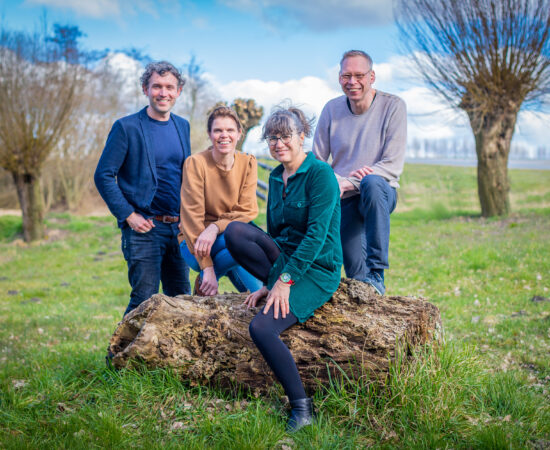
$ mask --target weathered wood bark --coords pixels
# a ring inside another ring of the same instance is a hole
[[[247,310],[242,304],[245,294],[227,294],[204,298],[188,296],[168,297],[158,293],[126,316],[117,328],[110,342],[110,349],[114,354],[113,363],[119,369],[140,361],[151,367],[175,367],[183,377],[194,383],[211,383],[224,387],[239,385],[250,389],[257,394],[267,391],[274,382],[273,374],[249,337],[248,324],[258,309]],[[315,313],[315,317],[288,330],[281,336],[294,356],[304,383],[308,389],[314,388],[318,382],[327,383],[330,376],[342,377],[341,369],[354,378],[366,373],[375,378],[387,375],[390,360],[395,357],[397,346],[407,350],[440,337],[441,321],[439,309],[422,299],[407,297],[386,297],[376,295],[371,287],[355,280],[343,279],[333,298]]]
[[[497,111],[492,114],[480,114],[470,111],[469,116],[475,139],[478,164],[477,170],[478,188],[482,217],[489,217],[509,214],[510,209],[509,196],[508,161],[518,110],[510,110]]]
[[[39,176],[32,174],[21,174],[12,172],[13,179],[15,184],[22,213],[22,219],[24,242],[30,242],[44,238],[44,228],[43,219],[44,211]]]

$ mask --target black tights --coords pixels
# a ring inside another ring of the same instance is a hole
[[[255,277],[266,284],[269,273],[280,253],[280,249],[275,243],[269,235],[259,228],[251,224],[240,222],[231,222],[226,228],[224,235],[227,248],[236,262]]]
[[[291,312],[284,318],[274,319],[272,310],[263,315],[263,307],[250,323],[249,330],[251,337],[277,378],[281,383],[290,401],[305,398],[306,394],[294,360],[289,350],[278,335],[298,322],[297,318]],[[266,284],[269,272],[280,253],[278,246],[265,232],[251,224],[239,222],[231,222],[226,229],[224,234],[227,248],[233,257],[243,268]]]

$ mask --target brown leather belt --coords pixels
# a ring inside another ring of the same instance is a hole
[[[179,221],[179,216],[172,216],[164,215],[162,216],[154,216],[154,220],[156,220],[165,223],[175,223]]]

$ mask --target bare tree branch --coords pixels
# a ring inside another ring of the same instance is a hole
[[[2,99],[0,103],[0,166],[11,173],[16,187],[23,216],[23,227],[25,241],[40,239],[43,235],[43,206],[39,183],[42,168],[47,158],[62,138],[70,123],[71,118],[85,91],[86,71],[84,67],[55,59],[59,56],[55,42],[49,41],[46,35],[10,31],[4,29],[0,30],[0,95]]]
[[[509,210],[507,164],[511,140],[520,108],[540,108],[550,100],[550,0],[397,0],[395,14],[402,42],[410,54],[416,69],[430,88],[453,107],[463,109],[468,115],[476,141],[476,150],[478,157],[478,184],[483,216],[506,214]]]

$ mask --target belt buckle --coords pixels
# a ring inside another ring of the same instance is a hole
[[[166,215],[163,215],[162,218],[162,223],[168,224],[166,223],[171,223],[169,219],[171,219],[171,217]]]

